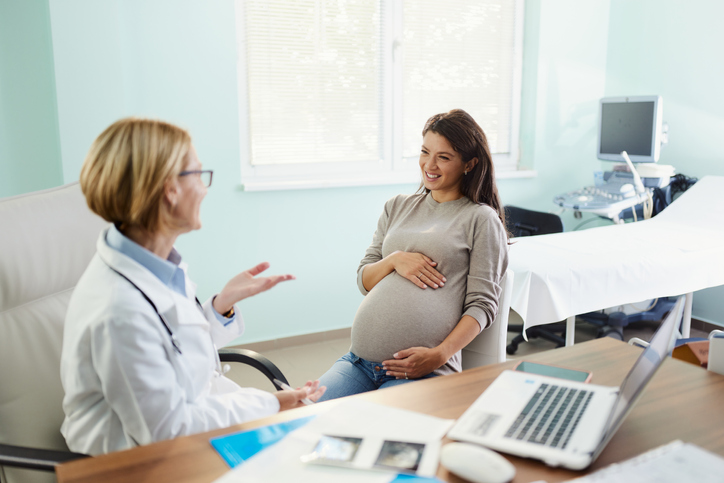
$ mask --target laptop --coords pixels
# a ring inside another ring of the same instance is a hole
[[[550,466],[561,466],[575,470],[585,469],[596,459],[615,433],[652,377],[673,348],[677,328],[683,312],[684,299],[682,295],[662,323],[624,380],[620,387],[600,386],[516,371],[503,371],[463,414],[447,434],[450,439],[474,443],[517,456],[539,459]]]

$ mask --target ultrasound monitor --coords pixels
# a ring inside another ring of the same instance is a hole
[[[621,152],[626,151],[633,163],[656,163],[659,158],[661,143],[663,100],[661,96],[637,96],[635,97],[616,97],[602,98],[599,105],[598,158],[602,160],[624,162]]]

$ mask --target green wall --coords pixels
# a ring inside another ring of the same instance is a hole
[[[57,186],[63,183],[58,128],[49,9],[47,0],[0,0],[0,197],[4,197]]]
[[[215,2],[157,0],[153,2],[69,0],[51,2],[64,173],[67,181],[77,177],[85,151],[98,133],[116,118],[132,114],[160,117],[190,128],[202,162],[216,170],[215,181],[203,206],[204,229],[181,238],[178,243],[202,295],[214,294],[231,275],[260,261],[269,260],[273,271],[295,273],[297,280],[242,303],[247,325],[246,342],[349,327],[361,298],[355,283],[356,269],[373,232],[385,200],[398,193],[415,191],[416,185],[367,187],[252,193],[239,191],[240,129],[246,129],[245,120],[239,120],[236,65],[234,5],[230,0]],[[595,116],[584,112],[603,94],[604,85],[606,24],[598,21],[608,13],[608,3],[585,8],[570,0],[534,8],[526,27],[536,31],[526,42],[526,64],[532,73],[526,79],[524,162],[539,171],[539,178],[501,180],[500,189],[505,202],[551,208],[550,199],[572,182],[581,186],[590,176],[591,169],[579,170],[582,157],[592,162]],[[591,39],[572,47],[569,38],[592,33]],[[561,178],[558,166],[574,174]],[[559,21],[569,26],[562,31]],[[571,130],[571,121],[580,127]],[[566,75],[576,71],[575,79]]]
[[[596,112],[598,99],[604,95],[607,43],[609,1],[583,2],[572,0],[526,1],[526,9],[521,120],[521,164],[537,171],[536,178],[499,181],[504,203],[544,211],[555,211],[558,207],[551,202],[555,195],[592,183],[593,171],[599,168],[596,158]],[[575,227],[581,221],[573,220],[572,213],[566,212],[561,215],[567,230]]]
[[[203,163],[217,172],[202,209],[203,229],[180,238],[178,245],[203,298],[212,294],[232,275],[265,259],[272,264],[271,273],[295,273],[297,280],[241,303],[248,330],[242,340],[249,342],[349,327],[361,298],[354,281],[357,265],[371,237],[384,201],[398,193],[415,191],[416,185],[383,186],[247,193],[240,190],[240,131],[246,129],[245,120],[239,120],[233,0],[206,2],[198,0],[49,0],[53,48],[45,58],[46,72],[57,91],[57,127],[62,163],[45,162],[56,167],[56,184],[76,180],[87,148],[98,133],[114,120],[127,115],[152,116],[188,127]],[[592,183],[592,172],[603,166],[595,157],[597,101],[602,95],[656,93],[664,96],[666,117],[671,127],[671,141],[662,154],[662,162],[678,165],[674,153],[704,152],[695,168],[690,155],[682,172],[690,175],[717,174],[717,144],[702,134],[689,132],[690,127],[709,126],[718,116],[707,108],[717,77],[708,79],[702,90],[690,86],[692,71],[708,77],[722,40],[715,25],[704,29],[693,21],[706,14],[701,8],[687,13],[676,34],[684,45],[692,35],[698,42],[685,57],[680,45],[674,54],[659,45],[670,30],[639,32],[635,19],[643,15],[643,26],[652,20],[646,14],[654,11],[674,22],[680,2],[673,0],[641,3],[620,1],[530,0],[526,4],[523,90],[521,116],[521,164],[537,171],[536,178],[498,180],[503,202],[540,210],[554,210],[553,195]],[[714,314],[722,297],[695,296],[694,315],[723,322],[724,316]],[[653,85],[641,58],[667,75]],[[30,170],[12,174],[13,184],[21,185],[29,176]],[[572,229],[581,222],[564,213],[566,228]],[[55,98],[43,104],[55,108]],[[708,8],[719,4],[700,2]],[[7,71],[0,63],[0,76]]]
[[[609,51],[606,73],[606,95],[662,95],[664,100],[664,119],[669,125],[669,144],[662,147],[660,163],[674,165],[677,172],[696,177],[707,175],[724,175],[724,150],[719,140],[724,129],[724,96],[721,91],[724,72],[721,49],[724,44],[724,31],[721,27],[721,20],[724,15],[724,3],[714,0],[670,1],[641,0],[634,2],[614,0],[611,6],[611,18],[609,30]]]
[[[698,178],[707,175],[724,175],[724,149],[721,141],[724,130],[724,96],[721,91],[724,74],[721,49],[724,44],[724,30],[720,24],[724,14],[724,3],[716,0],[670,1],[641,0],[634,2],[623,0],[611,0],[606,77],[606,95],[662,95],[664,100],[664,119],[669,125],[669,144],[662,147],[660,163],[674,166],[679,173]],[[724,287],[717,287],[697,292],[694,297],[693,315],[702,320],[724,325]]]
[[[202,207],[203,229],[180,238],[177,245],[190,266],[190,274],[199,287],[200,299],[217,292],[231,276],[264,260],[271,262],[271,273],[293,273],[298,279],[241,303],[247,327],[243,340],[248,342],[349,327],[362,297],[356,287],[356,268],[370,240],[384,201],[398,192],[414,190],[415,186],[395,186],[293,191],[249,192],[240,191],[240,124],[238,108],[234,3],[229,0],[214,2],[164,0],[158,1],[113,1],[76,0],[51,2],[56,65],[60,130],[63,142],[63,168],[68,180],[77,178],[85,153],[95,136],[112,121],[130,114],[162,118],[189,128],[203,165],[215,170],[214,182]]]

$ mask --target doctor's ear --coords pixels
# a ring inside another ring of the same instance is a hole
[[[178,202],[179,192],[179,187],[177,179],[173,177],[167,180],[164,184],[164,200],[168,207],[172,209],[176,206]]]

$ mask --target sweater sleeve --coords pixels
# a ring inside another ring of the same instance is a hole
[[[469,315],[477,320],[482,330],[490,326],[497,315],[499,300],[501,293],[500,280],[507,269],[508,261],[508,248],[506,231],[496,213],[488,207],[476,219],[471,235],[470,267],[467,279],[467,287],[464,305],[463,315]]]
[[[367,249],[363,258],[357,270],[357,284],[360,291],[365,296],[369,293],[365,288],[362,281],[362,277],[365,266],[369,264],[374,263],[384,258],[382,252],[382,247],[389,225],[390,212],[392,208],[394,199],[385,203],[384,209],[378,221],[377,228],[373,236],[372,242]]]

